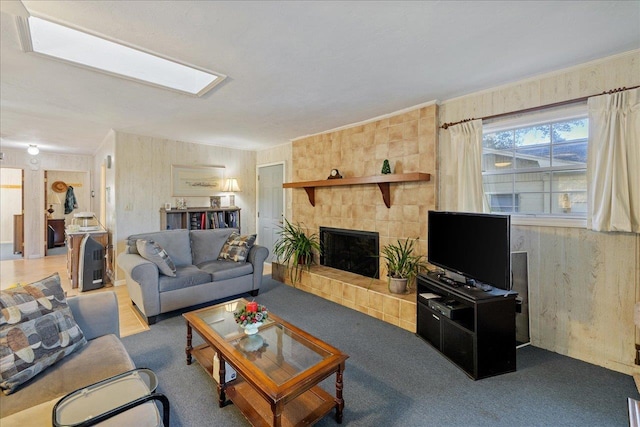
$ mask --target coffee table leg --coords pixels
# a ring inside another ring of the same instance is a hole
[[[343,392],[343,376],[344,364],[341,364],[338,369],[336,376],[336,404],[337,402],[336,411],[336,420],[338,424],[342,423],[344,405]]]
[[[226,370],[226,362],[219,352],[218,354],[219,362],[219,373],[218,384],[217,389],[219,397],[219,407],[221,408],[225,406],[226,402],[225,388]]]
[[[282,401],[280,401],[276,403],[272,403],[273,422],[272,426],[275,427],[281,427],[282,423],[282,415],[283,407],[284,405]]]
[[[192,345],[192,328],[189,322],[187,322],[187,344],[185,349],[187,366],[188,365],[190,365],[192,361],[192,357],[191,352],[193,348]]]

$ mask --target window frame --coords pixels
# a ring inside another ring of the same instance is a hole
[[[548,173],[550,178],[550,186],[553,179],[553,174],[559,172],[573,171],[573,170],[586,172],[587,164],[582,168],[571,165],[553,166],[553,148],[559,146],[579,142],[585,142],[588,150],[588,138],[561,142],[554,144],[551,134],[548,145],[550,151],[549,156],[550,166],[542,167],[517,168],[515,164],[509,170],[482,170],[483,193],[490,209],[490,195],[497,194],[512,194],[519,198],[523,191],[516,191],[515,180],[519,174],[534,173]],[[586,103],[578,103],[578,104],[550,109],[539,112],[526,114],[515,114],[509,118],[483,122],[483,135],[491,133],[537,126],[542,125],[550,125],[571,120],[588,118],[588,112]],[[528,213],[510,212],[512,225],[525,225],[571,227],[585,228],[587,224],[586,214]],[[503,191],[485,192],[485,176],[501,176],[510,177],[513,191],[509,193]],[[554,191],[551,185],[548,190],[543,193],[553,210],[554,197],[562,192]],[[514,146],[511,150],[514,159],[518,148]],[[482,146],[482,157],[486,152]],[[584,192],[588,192],[588,187]],[[502,150],[496,150],[497,153]]]

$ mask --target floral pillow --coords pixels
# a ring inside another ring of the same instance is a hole
[[[65,297],[58,273],[40,281],[0,291],[0,388],[7,396],[22,384],[34,377],[47,368],[86,344],[86,339],[74,319]]]
[[[140,239],[136,241],[136,246],[138,251],[141,256],[157,265],[161,273],[168,276],[175,277],[176,275],[176,269],[175,265],[165,250],[157,243],[152,240],[146,240]]]
[[[225,260],[237,262],[246,262],[249,251],[254,244],[256,238],[256,234],[241,236],[237,232],[233,232],[226,241],[218,257],[218,260]]]

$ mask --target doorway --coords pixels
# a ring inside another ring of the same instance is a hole
[[[0,211],[0,260],[12,260],[24,258],[24,213],[23,209],[24,203],[24,174],[23,169],[15,168],[0,168],[0,205],[2,208]]]
[[[44,174],[45,180],[45,192],[44,196],[45,202],[45,228],[44,232],[45,252],[46,256],[67,254],[67,249],[65,235],[65,228],[72,223],[74,214],[80,212],[91,210],[89,173],[82,171],[45,170]],[[67,200],[70,196],[75,201],[73,209],[67,206]]]
[[[259,244],[269,249],[269,256],[265,262],[271,263],[276,259],[273,248],[278,239],[283,219],[284,205],[284,190],[282,186],[284,179],[284,163],[278,163],[269,165],[259,166],[257,174],[258,180],[258,214],[257,222],[258,238]]]

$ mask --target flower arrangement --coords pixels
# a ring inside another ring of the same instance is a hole
[[[235,320],[240,326],[244,327],[248,325],[257,323],[262,322],[268,318],[268,312],[266,306],[260,305],[256,302],[252,301],[252,302],[247,303],[247,305],[234,313]]]

